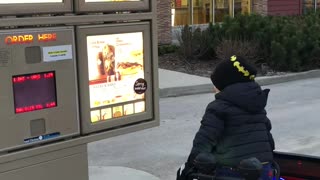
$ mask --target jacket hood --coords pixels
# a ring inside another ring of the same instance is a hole
[[[244,83],[238,83],[228,86],[220,92],[215,95],[216,99],[218,99],[226,101],[231,103],[249,112],[258,112],[262,111],[266,107],[268,96],[268,95],[270,91],[269,89],[262,90],[260,86],[255,82],[248,82]]]

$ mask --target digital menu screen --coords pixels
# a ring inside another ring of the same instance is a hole
[[[85,2],[129,2],[138,1],[142,1],[140,0],[85,0]]]
[[[103,35],[87,36],[88,65],[89,79],[90,104],[91,112],[91,122],[95,122],[143,112],[145,111],[145,93],[147,85],[144,79],[144,65],[143,42],[143,32],[135,32],[133,33],[127,33]]]
[[[16,114],[20,113],[24,113],[38,110],[56,107],[57,105],[56,91],[55,72],[53,71],[51,72],[46,72],[30,74],[21,75],[13,76],[12,79],[13,84],[14,104],[15,112]]]
[[[32,3],[63,3],[63,0],[8,0],[10,1],[6,0],[0,0],[0,4],[17,4]]]

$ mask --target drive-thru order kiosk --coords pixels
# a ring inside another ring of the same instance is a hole
[[[159,126],[158,69],[157,62],[157,24],[156,1],[144,0],[0,0],[0,159],[0,180],[88,180],[88,161],[87,144],[99,140],[148,128]],[[276,152],[275,159],[280,165],[282,177],[287,180],[308,179],[320,179],[320,159],[313,157],[305,157],[293,154]]]
[[[12,150],[63,138],[75,136],[79,134],[78,97],[76,82],[76,68],[74,32],[73,27],[57,27],[55,28],[44,28],[0,31],[0,38],[2,42],[0,45],[0,54],[1,58],[0,65],[1,70],[0,73],[2,87],[0,93],[0,103],[2,107],[0,110],[1,117],[0,136],[0,151],[5,151]]]
[[[156,2],[145,0],[106,1],[94,0],[77,1],[67,0],[13,0],[0,2],[0,114],[1,118],[0,127],[0,179],[13,180],[63,180],[67,179],[88,180],[87,144],[91,142],[114,136],[154,127],[159,125],[157,54],[157,43]]]

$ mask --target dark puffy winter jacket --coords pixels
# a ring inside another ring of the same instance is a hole
[[[269,162],[273,160],[274,141],[270,132],[271,128],[270,120],[267,118],[265,108],[267,101],[269,89],[261,90],[261,87],[255,82],[250,82],[246,83],[239,83],[228,86],[222,91],[215,95],[216,99],[207,106],[205,113],[201,122],[201,126],[194,139],[191,153],[188,159],[188,162],[192,162],[198,153],[205,152],[210,152],[214,154],[218,161],[218,165],[233,167],[237,166],[241,160],[252,157],[255,157],[262,162]]]

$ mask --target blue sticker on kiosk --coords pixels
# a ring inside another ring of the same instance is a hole
[[[60,136],[60,133],[58,132],[54,133],[53,133],[39,136],[26,139],[24,139],[24,143],[32,143],[40,141],[52,139],[57,137]]]

